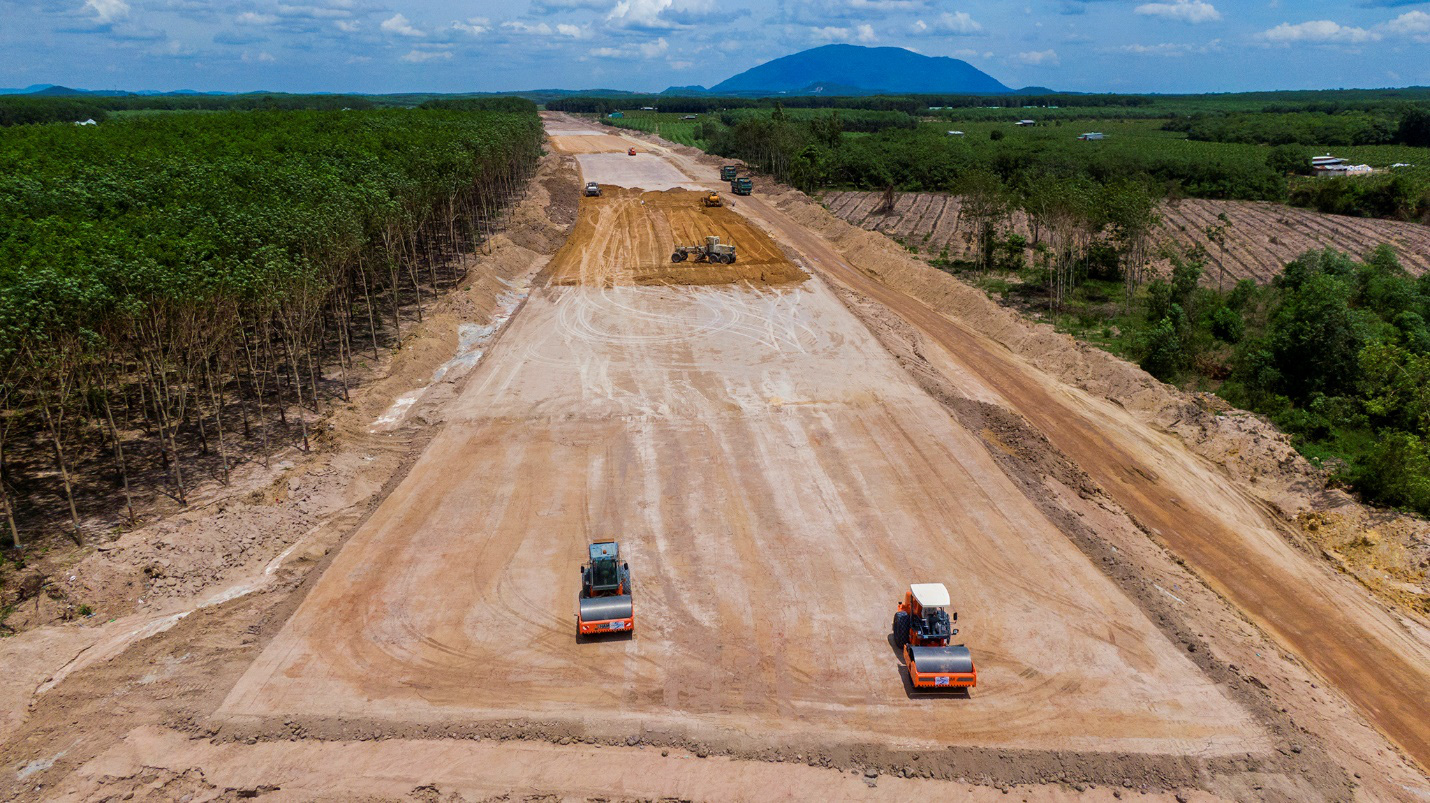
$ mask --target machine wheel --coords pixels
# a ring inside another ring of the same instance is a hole
[[[686,258],[685,254],[681,252],[676,252],[672,254],[671,260],[673,263],[677,263],[684,262]]]
[[[894,616],[892,628],[896,647],[901,651],[907,645],[911,626],[911,619],[909,614],[904,611],[898,611]]]

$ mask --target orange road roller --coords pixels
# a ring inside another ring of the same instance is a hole
[[[952,626],[957,620],[957,613],[949,614],[950,598],[947,588],[941,583],[917,583],[911,585],[899,605],[893,621],[893,635],[896,645],[902,650],[913,686],[920,689],[972,688],[977,685],[977,674],[970,651],[965,645],[950,645],[950,639],[959,632]]]
[[[589,561],[581,567],[581,587],[578,599],[577,625],[579,635],[589,635],[633,632],[634,618],[629,566],[620,559],[618,542],[610,541],[589,544]]]

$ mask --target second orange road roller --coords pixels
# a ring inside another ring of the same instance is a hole
[[[899,604],[893,620],[893,635],[896,645],[903,653],[913,686],[918,689],[942,689],[971,688],[977,685],[977,674],[970,651],[965,645],[951,645],[951,638],[959,632],[952,626],[957,620],[957,613],[949,614],[950,598],[947,588],[941,583],[917,583],[911,585]]]

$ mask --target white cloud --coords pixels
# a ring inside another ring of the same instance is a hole
[[[382,22],[380,27],[383,31],[409,37],[423,37],[425,34],[411,25],[410,21],[402,13],[398,13],[390,18]]]
[[[416,50],[414,49],[401,57],[402,61],[413,63],[421,63],[433,60],[452,59],[452,53],[448,51]]]
[[[1161,43],[1148,45],[1140,44],[1132,44],[1123,46],[1117,49],[1122,52],[1140,55],[1149,55],[1171,57],[1178,57],[1195,54],[1204,54],[1214,52],[1220,52],[1222,48],[1220,39],[1216,39],[1204,44],[1176,43]]]
[[[1410,36],[1419,42],[1430,43],[1430,13],[1416,10],[1408,12],[1387,23],[1381,27],[1391,32]]]
[[[570,24],[558,24],[554,28],[546,23],[539,23],[533,24],[521,21],[508,21],[501,24],[502,28],[514,33],[537,36],[564,36],[572,38],[583,38],[587,32],[583,27]]]
[[[1172,2],[1157,2],[1147,3],[1136,7],[1134,12],[1140,15],[1157,16],[1194,24],[1221,20],[1222,16],[1214,6],[1204,0],[1172,0]]]
[[[278,18],[274,15],[251,12],[245,12],[237,16],[236,21],[241,24],[256,25],[270,25],[278,21]]]
[[[452,30],[468,34],[474,36],[478,36],[486,33],[491,30],[491,23],[487,18],[473,17],[463,21],[454,21],[450,26]]]
[[[668,48],[668,44],[665,38],[661,37],[655,43],[645,43],[638,46],[643,57],[648,59],[657,57],[665,53]]]
[[[1260,39],[1277,44],[1289,44],[1305,42],[1318,43],[1363,43],[1377,40],[1381,38],[1380,34],[1363,28],[1341,25],[1331,20],[1307,21],[1299,24],[1283,23],[1258,35]]]
[[[262,51],[256,53],[245,51],[241,56],[241,60],[246,63],[271,63],[276,60],[274,56],[268,52]]]
[[[877,35],[870,24],[860,24],[853,28],[836,26],[829,26],[813,28],[809,31],[811,38],[819,41],[838,42],[846,42],[851,41],[868,42],[877,41]]]
[[[128,15],[131,7],[123,0],[87,0],[82,8],[93,13],[97,21],[106,23]]]
[[[337,28],[342,31],[348,33],[354,33],[361,29],[361,24],[359,21],[351,20],[339,20],[334,23]]]
[[[967,12],[944,13],[929,22],[919,18],[912,24],[911,31],[917,35],[928,34],[969,35],[983,32],[983,26],[971,17]]]
[[[733,16],[735,12],[722,12],[713,0],[619,0],[606,15],[606,22],[614,27],[653,31],[690,28],[699,23],[725,16]]]
[[[1056,66],[1060,64],[1060,60],[1058,55],[1055,50],[1050,49],[1043,51],[1029,51],[1016,54],[1015,58],[1024,64],[1036,66]]]
[[[849,0],[848,4],[850,8],[859,9],[865,9],[877,11],[902,11],[917,10],[927,8],[929,4],[928,0]]]

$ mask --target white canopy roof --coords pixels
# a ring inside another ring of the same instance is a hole
[[[942,608],[950,605],[950,595],[943,583],[924,583],[922,584],[911,584],[910,588],[914,597],[923,608]]]

